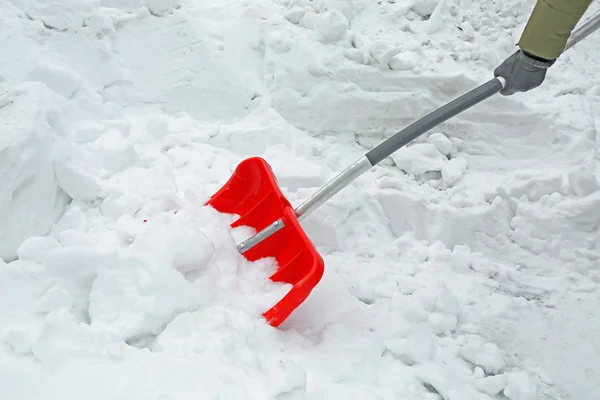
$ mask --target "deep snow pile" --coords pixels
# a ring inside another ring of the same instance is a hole
[[[269,326],[259,316],[289,289],[267,280],[274,267],[268,260],[250,263],[237,253],[234,243],[249,232],[228,227],[233,217],[202,206],[246,156],[263,156],[269,161],[286,196],[297,205],[376,143],[439,106],[491,78],[491,70],[510,54],[534,3],[507,0],[497,2],[324,0],[202,2],[198,0],[72,0],[59,2],[14,0],[0,3],[0,238],[0,393],[6,399],[132,399],[246,398],[253,399],[595,399],[600,388],[599,320],[600,246],[600,39],[595,34],[560,59],[538,91],[509,98],[495,97],[416,140],[326,203],[302,224],[326,260],[326,275],[309,298],[279,330]]]

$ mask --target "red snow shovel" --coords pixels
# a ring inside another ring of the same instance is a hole
[[[320,189],[295,210],[281,192],[270,166],[264,159],[257,157],[246,159],[240,163],[224,187],[212,196],[207,203],[218,211],[241,216],[231,226],[252,226],[258,233],[238,245],[238,249],[248,260],[253,261],[266,257],[275,257],[279,269],[270,277],[272,281],[289,283],[293,287],[282,299],[263,315],[274,328],[280,325],[307,297],[320,280],[324,271],[324,261],[299,224],[302,219],[362,174],[411,141],[443,122],[501,91],[506,82],[502,77],[497,77],[434,111],[391,137],[370,151]],[[600,26],[600,11],[573,30],[565,51]]]
[[[269,164],[263,158],[255,157],[242,161],[226,184],[210,198],[207,204],[221,212],[240,215],[238,219],[231,224],[232,227],[249,226],[255,229],[259,233],[237,246],[246,259],[253,261],[266,257],[274,257],[278,265],[277,271],[269,278],[274,281],[292,284],[291,290],[274,306],[263,315],[272,326],[278,326],[303,302],[322,277],[324,269],[324,261],[299,225],[298,216],[291,205],[281,192]]]

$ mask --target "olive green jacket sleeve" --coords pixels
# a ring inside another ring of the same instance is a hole
[[[521,49],[534,55],[549,60],[556,59],[561,54],[572,31],[589,7],[593,0],[538,0],[529,19],[518,44]]]

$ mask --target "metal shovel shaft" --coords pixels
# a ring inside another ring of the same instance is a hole
[[[404,146],[423,134],[442,123],[501,91],[506,82],[502,77],[496,77],[430,113],[392,136],[370,151],[336,176],[295,209],[298,220],[302,220],[325,202],[368,170]],[[564,52],[586,37],[600,27],[600,10],[574,29],[566,45]],[[283,227],[283,221],[277,220],[261,231],[238,245],[238,250],[242,253],[273,234]]]
[[[573,31],[568,39],[563,53],[582,40],[588,36],[600,27],[600,9],[591,16],[584,21],[579,24]]]

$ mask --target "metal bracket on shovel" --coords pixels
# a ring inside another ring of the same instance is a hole
[[[222,212],[242,215],[232,226],[240,226],[245,225],[254,227],[258,233],[242,242],[236,248],[250,260],[254,260],[265,257],[275,257],[280,268],[270,279],[293,284],[292,288],[285,297],[264,314],[271,325],[277,326],[286,319],[296,307],[300,305],[320,279],[323,273],[323,260],[301,228],[299,222],[337,193],[365,172],[407,144],[431,129],[499,92],[504,88],[506,81],[501,77],[496,77],[434,111],[392,136],[360,158],[325,185],[294,210],[290,204],[280,191],[269,165],[262,159],[257,157],[244,160],[238,167],[226,185],[209,200],[207,204]],[[564,52],[600,27],[600,10],[575,28],[567,42]],[[274,221],[265,225],[264,221]]]

